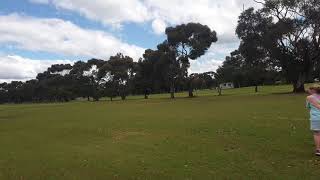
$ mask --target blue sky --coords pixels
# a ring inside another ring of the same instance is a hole
[[[250,0],[231,0],[227,2],[222,0],[200,0],[196,2],[192,0],[125,0],[119,1],[107,0],[1,0],[0,5],[0,81],[23,80],[34,78],[36,74],[44,70],[53,63],[71,63],[78,60],[86,60],[90,58],[99,58],[106,59],[117,52],[121,52],[132,57],[136,60],[140,57],[145,49],[149,48],[154,49],[156,45],[165,39],[164,31],[166,27],[189,22],[199,22],[207,25],[213,30],[218,32],[219,41],[210,48],[207,54],[191,64],[190,72],[201,72],[215,70],[232,50],[237,48],[239,41],[234,33],[238,16],[241,12],[243,4],[247,7],[256,5]]]
[[[139,24],[133,23],[125,23],[121,29],[115,29],[111,26],[103,25],[100,22],[84,18],[78,14],[61,9],[58,9],[54,6],[50,6],[43,4],[32,3],[32,1],[24,0],[2,0],[0,8],[0,15],[6,15],[14,13],[17,13],[22,15],[31,16],[39,18],[57,18],[72,22],[77,25],[83,28],[99,30],[104,31],[111,33],[115,36],[130,44],[135,44],[144,48],[155,48],[159,42],[162,42],[165,38],[165,34],[159,35],[155,35],[150,28],[150,23],[143,23]],[[13,54],[18,54],[29,58],[38,59],[65,59],[76,58],[78,57],[63,56],[63,54],[53,54],[42,52],[35,52],[25,51],[13,48],[10,44],[1,44],[1,49],[2,53],[7,52]]]

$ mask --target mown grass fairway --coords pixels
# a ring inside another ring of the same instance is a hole
[[[309,130],[308,114],[304,107],[305,95],[284,94],[292,89],[288,86],[278,86],[276,87],[264,87],[259,94],[253,94],[253,88],[248,88],[226,91],[224,96],[216,96],[216,91],[206,91],[198,92],[198,98],[179,98],[175,100],[166,99],[169,94],[153,96],[148,101],[133,96],[131,100],[111,102],[107,101],[97,102],[76,102],[61,104],[0,105],[0,179],[34,180],[43,179],[49,180],[94,179],[195,179],[203,180],[208,179],[319,179],[320,173],[320,158],[314,157],[312,136]]]

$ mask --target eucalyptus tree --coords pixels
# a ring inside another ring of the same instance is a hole
[[[137,68],[137,72],[134,78],[135,88],[139,90],[139,92],[144,94],[145,99],[148,99],[148,97],[152,90],[154,92],[159,92],[160,87],[163,82],[159,76],[156,65],[159,61],[160,57],[159,55],[159,51],[155,50],[148,49],[144,51],[143,58],[142,58],[138,61]]]
[[[88,61],[85,64],[85,71],[83,71],[83,76],[85,76],[87,81],[87,84],[89,88],[89,91],[94,100],[95,101],[99,101],[99,100],[103,94],[103,90],[100,85],[100,80],[101,80],[98,75],[99,71],[100,68],[106,63],[104,60],[98,59],[92,59]]]
[[[255,27],[266,27],[265,30],[258,31],[255,33],[263,37],[258,38],[263,41],[263,46],[267,52],[270,59],[273,63],[272,65],[279,67],[284,74],[287,80],[293,84],[293,92],[304,92],[304,84],[311,76],[313,68],[320,58],[320,31],[319,27],[320,11],[320,5],[319,0],[263,0],[259,1],[255,1],[262,4],[263,8],[257,11],[253,11],[249,14],[256,16],[261,15],[265,20],[270,19],[266,25],[266,21],[259,21]],[[250,31],[251,26],[246,30]]]
[[[135,63],[134,63],[132,58],[128,56],[124,56],[123,54],[119,53],[117,55],[113,56],[111,56],[109,60],[102,66],[99,69],[98,77],[104,81],[107,91],[107,95],[112,98],[117,92],[121,97],[123,101],[124,99],[125,101],[127,94],[128,96],[129,92],[131,86],[132,80],[135,74],[135,66],[134,68]]]
[[[73,92],[79,97],[87,98],[88,101],[90,101],[90,97],[92,97],[92,88],[90,82],[90,78],[86,73],[89,69],[86,62],[80,61],[78,61],[74,63],[72,68],[69,74],[70,74],[71,78],[76,82],[73,87]]]
[[[170,60],[169,62],[173,68],[171,69],[175,70],[179,70],[173,74],[170,78],[170,86],[171,98],[174,98],[175,86],[175,80],[178,78],[186,78],[188,75],[188,69],[190,66],[190,60],[195,60],[205,54],[212,44],[213,43],[218,41],[216,32],[211,30],[208,26],[197,23],[189,23],[185,24],[179,25],[175,27],[168,27],[166,30],[167,40],[165,44],[168,46],[167,49],[174,52],[174,55],[169,56]],[[191,86],[189,88],[189,97],[193,97],[193,90]]]
[[[245,11],[239,16],[238,25],[236,29],[236,33],[241,41],[238,51],[243,58],[242,68],[242,72],[248,77],[250,82],[252,82],[255,87],[255,92],[258,92],[258,85],[262,83],[263,79],[266,74],[268,67],[270,63],[270,58],[268,53],[268,49],[264,48],[264,43],[266,42],[267,34],[272,24],[272,18],[266,16],[260,12],[255,12],[253,8],[250,8]]]

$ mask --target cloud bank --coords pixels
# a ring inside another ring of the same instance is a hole
[[[260,5],[251,0],[196,0],[123,0],[119,1],[109,0],[97,0],[93,1],[83,0],[29,0],[33,2],[45,3],[57,7],[57,8],[75,12],[88,19],[98,21],[106,25],[117,26],[121,27],[122,23],[141,23],[151,21],[153,31],[158,34],[163,33],[164,29],[167,25],[173,25],[191,22],[197,22],[208,25],[211,28],[217,31],[220,38],[219,43],[227,43],[231,41],[237,41],[234,32],[237,22],[237,18],[244,8],[253,7],[259,7]]]
[[[73,62],[69,60],[34,60],[26,58],[19,56],[10,55],[6,56],[0,56],[0,83],[4,82],[17,81],[24,81],[29,80],[35,78],[38,73],[43,72],[50,66],[53,64],[65,64],[69,63],[72,64]]]
[[[1,33],[0,43],[5,44],[11,44],[20,49],[32,51],[40,51],[72,56],[81,56],[99,58],[106,58],[119,52],[132,57],[137,60],[145,50],[143,48],[123,42],[110,34],[103,31],[84,29],[76,25],[69,21],[65,21],[61,19],[49,18],[46,19],[42,18],[37,18],[15,14],[9,14],[11,15],[0,16],[0,35]]]
[[[237,19],[242,10],[251,6],[258,7],[259,5],[250,0],[178,0],[123,0],[119,1],[109,0],[97,0],[93,1],[83,0],[29,0],[29,2],[56,7],[57,11],[69,11],[78,14],[86,19],[98,22],[104,25],[119,28],[123,27],[127,23],[149,24],[152,31],[158,35],[162,35],[166,27],[189,22],[198,22],[207,25],[213,30],[217,31],[219,40],[218,43],[213,44],[206,55],[197,60],[191,62],[190,72],[202,72],[215,70],[219,66],[226,55],[238,46],[239,41],[236,36],[234,31],[237,24]],[[95,30],[83,28],[69,21],[56,18],[38,18],[14,13],[7,15],[0,15],[0,45],[11,46],[18,49],[35,52],[43,52],[52,53],[64,56],[73,57],[101,58],[106,59],[119,52],[132,57],[136,60],[143,54],[144,48],[131,44],[125,42],[109,33],[102,30]],[[52,64],[56,63],[71,62],[67,60],[56,60],[52,61],[44,60],[34,60],[16,55],[7,55],[0,51],[0,81],[23,80],[34,78],[38,72],[42,71]]]

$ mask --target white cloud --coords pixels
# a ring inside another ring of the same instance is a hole
[[[120,24],[124,22],[133,22],[140,23],[145,21],[149,19],[148,10],[146,6],[139,0],[96,0],[92,1],[88,0],[31,0],[31,2],[40,1],[45,1],[49,4],[52,4],[58,8],[75,11],[89,19],[90,19],[102,22],[104,24],[119,27]]]
[[[24,81],[29,80],[35,78],[38,73],[43,72],[50,66],[53,64],[64,64],[68,63],[72,64],[73,62],[69,60],[34,60],[15,55],[9,55],[7,56],[0,56],[0,83],[3,82],[9,82],[14,80],[17,81]]]
[[[152,28],[155,33],[159,35],[164,33],[167,26],[165,22],[163,20],[159,19],[154,19],[156,20],[153,20],[152,24]]]
[[[216,70],[222,63],[225,59],[225,56],[229,56],[231,52],[235,50],[239,46],[239,42],[234,42],[236,43],[228,43],[216,44],[210,47],[210,48],[207,53],[203,56],[194,61],[190,61],[190,65],[189,73],[198,73],[212,71],[216,71]]]
[[[106,58],[119,52],[132,57],[136,60],[140,57],[144,50],[143,48],[125,43],[108,33],[101,31],[84,29],[70,22],[59,19],[44,19],[24,16],[16,14],[10,14],[12,15],[0,16],[0,35],[1,33],[0,43],[6,44],[7,43],[13,44],[17,47],[21,49],[33,51],[39,51],[75,56],[82,56],[100,58]]]
[[[221,64],[222,66],[222,61],[221,61],[214,59],[208,59],[205,61],[191,61],[191,68],[189,70],[189,74],[194,73],[200,73],[212,71],[216,71]]]
[[[223,60],[224,59],[217,59],[218,54],[222,52],[217,52],[214,46],[212,46],[205,55],[201,57],[196,60],[192,60],[190,61],[190,65],[189,74],[194,73],[199,73],[211,71],[215,71],[221,64]]]
[[[129,22],[139,23],[151,21],[153,30],[157,34],[163,33],[166,25],[173,25],[191,22],[199,22],[207,25],[218,32],[219,37],[219,43],[223,43],[233,41],[233,42],[237,41],[234,31],[237,23],[237,19],[243,9],[253,6],[257,7],[261,6],[252,0],[189,0],[123,0],[119,1],[109,0],[97,0],[93,1],[83,0],[47,0],[51,4],[55,5],[56,7],[76,12],[86,17],[86,18],[96,20],[108,25],[117,26],[121,25],[122,23]]]
[[[155,34],[164,34],[166,26],[172,26],[183,23],[194,22],[198,22],[207,25],[218,33],[218,42],[214,44],[204,56],[191,64],[191,72],[198,72],[216,69],[217,65],[214,61],[219,61],[218,64],[225,59],[223,58],[236,48],[237,48],[239,41],[235,34],[235,30],[237,23],[238,17],[243,10],[251,7],[260,8],[260,4],[255,3],[253,0],[171,0],[133,0],[128,3],[128,1],[100,0],[90,1],[90,3],[86,0],[49,0],[51,4],[59,8],[76,12],[87,18],[102,22],[104,24],[114,26],[113,24],[120,25],[127,22],[139,23],[144,22],[151,22],[151,28]]]
[[[85,17],[91,20],[98,21],[105,25],[109,25],[113,27],[120,27],[125,23],[143,23],[150,22],[154,33],[159,34],[163,34],[166,26],[171,26],[183,23],[194,22],[199,22],[208,26],[212,29],[217,31],[218,35],[219,41],[210,48],[207,54],[195,61],[191,62],[190,72],[201,72],[214,70],[219,66],[226,55],[238,46],[238,40],[234,33],[237,23],[237,19],[243,9],[243,4],[247,8],[251,6],[259,6],[251,0],[156,0],[96,0],[92,1],[86,0],[28,0],[34,3],[49,4],[53,5],[57,8],[76,12]],[[10,45],[25,50],[37,52],[47,52],[70,56],[76,56],[93,57],[106,59],[111,55],[121,52],[132,57],[136,60],[142,55],[144,49],[140,47],[126,43],[106,32],[81,28],[71,22],[60,19],[52,18],[43,19],[16,14],[0,16],[0,44]],[[63,60],[52,61],[44,60],[34,60],[17,56],[8,56],[0,53],[0,81],[21,80],[25,80],[35,78],[36,74],[43,71],[52,64],[59,63],[67,63],[71,61]]]
[[[246,9],[251,6],[258,6],[251,0],[227,0],[229,1],[221,0],[196,0],[198,1],[190,0],[143,0],[148,8],[149,12],[155,19],[159,18],[163,19],[166,24],[173,25],[191,22],[198,22],[209,26],[213,30],[217,31],[219,40],[218,43],[225,43],[238,41],[235,35],[235,28],[237,24],[238,15],[239,16],[243,9],[244,4]]]

